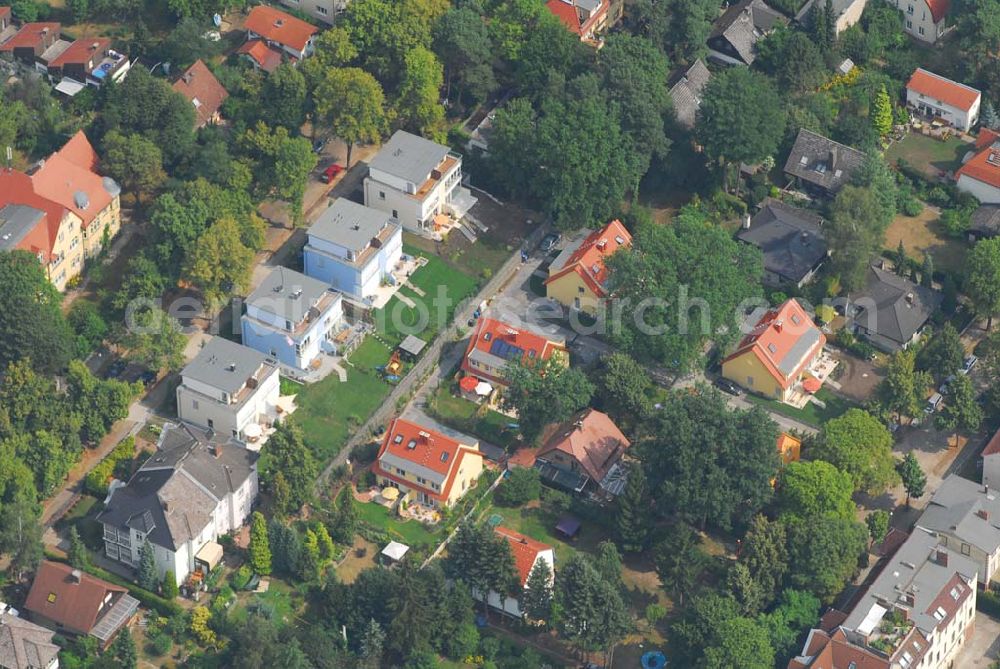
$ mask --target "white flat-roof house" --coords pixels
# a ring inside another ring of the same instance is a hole
[[[468,189],[462,186],[462,156],[445,146],[410,133],[397,130],[369,164],[369,172],[364,181],[364,204],[389,214],[400,221],[405,228],[420,234],[432,234],[436,225],[435,217],[443,215],[461,219],[477,201]]]
[[[246,311],[241,320],[243,345],[277,359],[282,364],[302,370],[308,369],[315,359],[324,352],[337,354],[333,338],[343,319],[342,296],[324,282],[283,267],[276,267],[246,300]]]
[[[357,301],[366,301],[373,297],[383,281],[390,280],[391,273],[402,259],[402,227],[399,221],[380,210],[364,206],[340,197],[324,211],[308,231],[308,240],[304,250],[304,270],[306,275],[323,282]]]
[[[976,124],[979,118],[981,102],[981,92],[974,88],[954,81],[918,67],[913,73],[906,86],[906,95],[907,105],[926,116],[939,118],[957,129],[967,132]]]
[[[249,517],[259,489],[257,466],[258,454],[245,448],[242,444],[226,436],[217,438],[212,431],[185,424],[166,424],[160,435],[156,451],[124,486],[113,487],[106,506],[97,519],[102,525],[106,557],[135,569],[139,564],[142,547],[147,540],[151,545],[159,578],[171,571],[180,585],[192,571],[200,570],[205,574],[217,565],[222,556],[222,547],[217,543],[218,537],[239,529]]]
[[[275,359],[257,351],[216,336],[208,342],[195,358],[181,372],[181,382],[176,391],[178,417],[184,421],[213,430],[218,434],[232,437],[242,441],[259,436],[267,430],[277,417],[276,409],[280,395],[278,363]],[[246,431],[251,425],[255,426],[249,436]]]

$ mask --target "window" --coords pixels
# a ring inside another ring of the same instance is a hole
[[[208,419],[207,422],[208,428],[210,429],[214,429],[214,420],[212,419]]]
[[[936,620],[941,621],[946,617],[946,612],[943,608],[939,606],[935,610],[933,614]]]
[[[911,15],[915,14],[914,13],[914,8],[913,4],[909,4],[908,6],[907,13]]]
[[[579,286],[578,289],[578,293],[582,294],[585,293],[585,287],[581,286]]]
[[[199,404],[198,400],[193,400],[192,403],[192,407],[194,410],[198,410],[199,408]]]
[[[392,217],[395,218],[399,219],[398,210],[394,209],[393,209],[392,212]]]
[[[753,378],[752,376],[748,376],[747,379],[747,384],[749,387],[753,387]]]
[[[918,31],[920,35],[924,35],[925,34],[925,30],[923,26],[918,27]]]
[[[961,553],[966,556],[970,555],[970,550],[971,552],[970,545],[967,543],[962,543],[961,548]]]
[[[379,191],[378,195],[379,199],[384,201],[386,198],[385,192],[383,191]]]
[[[328,14],[328,10],[325,7],[319,6],[316,7],[317,12],[324,15]]]
[[[906,27],[908,30],[912,30],[913,26],[912,27],[912,22],[911,20],[907,20],[906,23]]]
[[[397,467],[396,469],[396,473],[400,475],[405,475],[405,471],[401,468]]]

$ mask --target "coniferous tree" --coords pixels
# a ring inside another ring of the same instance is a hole
[[[139,586],[150,591],[155,591],[159,580],[157,574],[153,551],[151,544],[148,540],[144,542],[140,551],[140,555],[137,579]]]
[[[250,537],[248,550],[250,567],[257,575],[270,575],[272,568],[272,556],[266,520],[261,512],[254,512],[250,530]]]
[[[124,627],[119,633],[108,649],[108,655],[114,660],[114,666],[120,669],[135,669],[138,662],[138,654],[134,640],[128,627]]]
[[[342,544],[349,545],[353,542],[357,529],[358,519],[351,492],[350,485],[344,487],[338,495],[335,502],[335,511],[332,522],[331,530],[333,539]]]
[[[617,499],[616,527],[619,544],[623,551],[633,553],[640,552],[645,549],[649,541],[650,527],[649,500],[647,494],[645,473],[639,464],[635,464],[630,469],[625,487],[622,494]]]
[[[552,571],[548,562],[544,560],[538,560],[530,571],[521,600],[521,609],[531,620],[551,621],[553,599],[552,576]]]
[[[386,635],[381,625],[375,619],[369,619],[369,622],[364,631],[361,642],[360,653],[363,665],[367,669],[377,669],[380,667],[386,639]]]
[[[318,523],[314,527],[314,531],[316,535],[318,544],[320,563],[327,563],[333,559],[335,552],[335,545],[325,525]]]
[[[298,574],[301,579],[305,581],[311,581],[316,579],[319,574],[320,558],[320,550],[317,536],[312,530],[307,528],[305,531],[301,544],[301,554],[298,567]]]
[[[991,100],[986,100],[983,105],[981,117],[981,123],[983,127],[994,129],[1000,128],[1000,116],[997,112],[995,107]]]
[[[84,569],[90,565],[90,557],[86,547],[83,542],[76,527],[72,526],[69,532],[69,547],[67,555],[70,564],[75,568],[80,569]]]
[[[932,288],[934,269],[933,258],[930,253],[926,253],[924,259],[923,266],[921,272],[921,285],[928,288]]]
[[[881,138],[892,132],[893,120],[893,113],[891,100],[884,85],[876,94],[872,102],[872,107],[870,114],[874,128]]]

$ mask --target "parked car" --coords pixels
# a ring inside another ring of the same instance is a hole
[[[928,400],[924,410],[927,415],[935,413],[939,408],[943,400],[942,394],[935,392]]]
[[[978,361],[978,357],[975,355],[968,355],[963,362],[963,366],[959,373],[968,374],[974,368]]]
[[[318,154],[322,152],[326,144],[326,140],[316,140],[313,144],[313,151]]]
[[[742,394],[742,389],[736,384],[730,380],[720,377],[715,380],[714,384],[716,387],[724,392],[734,396],[738,396]]]
[[[331,183],[335,177],[345,170],[341,164],[334,163],[327,167],[321,174],[320,178],[323,183]]]
[[[542,252],[546,253],[552,250],[559,241],[560,239],[560,235],[556,233],[549,233],[543,237],[540,243],[539,248]]]

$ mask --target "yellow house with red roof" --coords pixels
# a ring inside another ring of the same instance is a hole
[[[547,297],[570,309],[596,317],[599,307],[608,296],[607,282],[609,273],[604,261],[620,249],[631,247],[632,237],[620,221],[614,220],[605,227],[571,243],[552,261],[545,284]]]
[[[404,497],[410,495],[410,501],[435,508],[450,507],[475,485],[483,469],[483,457],[477,443],[465,444],[434,430],[397,417],[386,432],[373,468],[379,486],[397,488]]]
[[[803,389],[807,392],[815,392],[822,382],[808,372],[822,353],[826,338],[795,298],[784,303],[759,315],[753,315],[749,321],[756,324],[742,339],[734,352],[722,361],[722,376],[758,394],[784,401],[788,400],[793,391]]]

